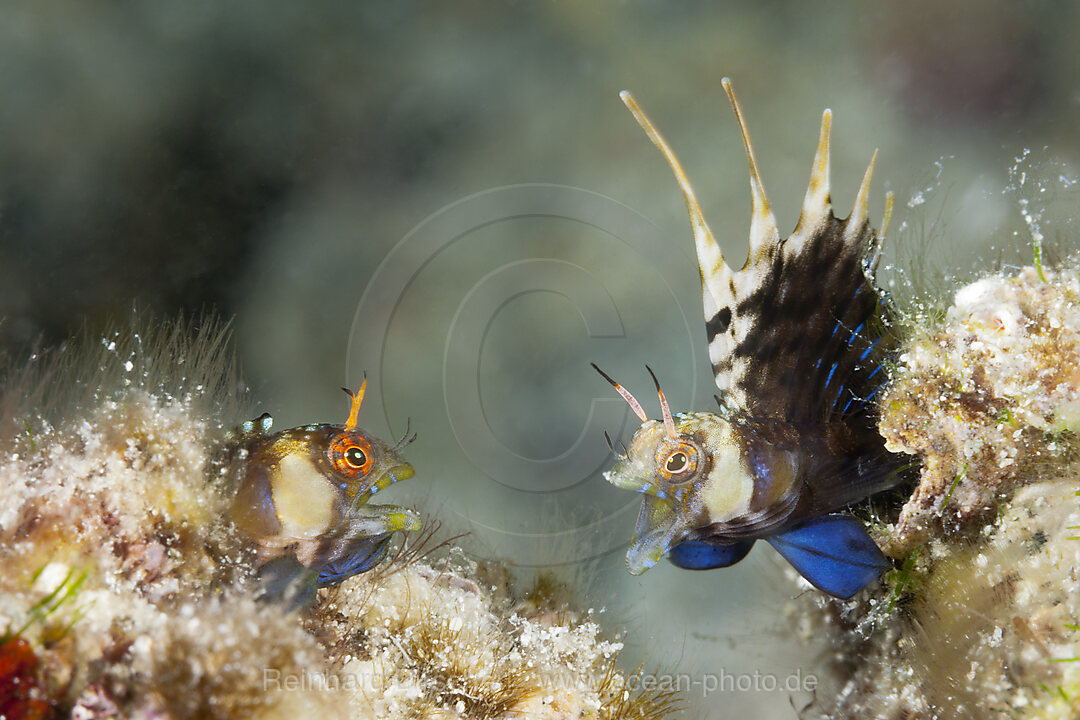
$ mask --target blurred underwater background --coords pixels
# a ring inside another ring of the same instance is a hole
[[[729,714],[787,718],[812,695],[761,689],[709,690],[705,677],[810,673],[823,647],[796,643],[783,616],[794,587],[772,550],[762,547],[737,567],[693,574],[663,564],[637,578],[622,562],[641,500],[602,480],[611,459],[602,431],[628,442],[637,421],[588,364],[594,361],[659,414],[644,365],[653,367],[676,411],[714,406],[694,252],[684,202],[666,164],[617,98],[629,88],[679,155],[730,262],[741,266],[749,227],[747,167],[739,131],[719,80],[731,76],[744,111],[769,198],[783,233],[797,222],[824,107],[833,108],[832,175],[836,214],[846,215],[873,151],[879,148],[870,213],[878,226],[887,190],[897,195],[884,264],[895,290],[1029,259],[1032,232],[1068,228],[1073,211],[1052,189],[1072,185],[1080,150],[1080,6],[1046,2],[911,2],[870,7],[854,0],[814,6],[796,2],[665,3],[491,3],[81,2],[50,0],[4,7],[0,31],[0,351],[15,356],[127,318],[135,307],[161,318],[214,312],[232,321],[245,384],[276,426],[344,421],[348,404],[338,388],[371,381],[360,424],[383,438],[419,433],[405,454],[418,473],[387,498],[436,518],[477,557],[506,559],[526,578],[543,569],[570,580],[611,630],[624,630],[628,661],[692,676],[688,716],[714,717],[718,701]]]

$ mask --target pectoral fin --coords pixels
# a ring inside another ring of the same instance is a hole
[[[781,534],[765,538],[804,578],[821,591],[842,599],[850,598],[892,566],[860,522],[851,516],[832,513],[804,522]]]
[[[637,576],[652,567],[675,545],[690,532],[690,528],[678,516],[670,502],[652,495],[646,495],[641,508],[630,547],[627,552],[626,561],[629,572]]]
[[[388,532],[387,534],[359,539],[342,548],[341,556],[326,563],[319,572],[317,582],[319,588],[329,587],[337,584],[376,565],[385,557],[391,536]]]
[[[337,584],[350,577],[373,567],[385,557],[391,534],[396,531],[419,530],[422,526],[420,517],[413,511],[394,505],[367,505],[356,509],[342,521],[341,531],[324,543],[320,556],[312,565],[318,569],[317,583],[320,588]]]
[[[735,564],[744,558],[753,546],[755,540],[745,540],[731,544],[717,544],[700,541],[689,541],[678,544],[669,551],[668,556],[669,561],[680,568],[693,570],[704,570],[729,566]]]

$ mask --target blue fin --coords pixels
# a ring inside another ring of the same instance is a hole
[[[892,566],[858,520],[848,515],[833,514],[822,516],[799,524],[784,533],[765,539],[807,580],[818,589],[834,597],[848,599],[872,582]]]
[[[259,589],[256,595],[257,599],[264,602],[281,602],[288,610],[298,610],[313,605],[316,599],[316,575],[314,571],[304,566],[293,555],[284,555],[273,559],[261,566],[257,572]]]
[[[319,588],[330,587],[371,568],[384,558],[388,548],[391,532],[369,537],[363,537],[353,542],[341,556],[323,565],[319,573],[317,580]]]
[[[733,544],[717,544],[701,541],[687,541],[673,547],[668,553],[668,558],[671,563],[681,568],[693,570],[705,570],[733,565],[743,559],[751,549],[755,541],[751,539],[737,542]]]

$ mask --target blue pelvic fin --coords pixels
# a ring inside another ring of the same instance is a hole
[[[359,538],[350,544],[345,552],[339,557],[323,565],[318,575],[317,582],[319,588],[330,587],[373,567],[385,557],[389,544],[391,533],[385,533],[374,536]]]
[[[265,602],[278,602],[290,610],[299,610],[313,605],[317,597],[316,576],[314,571],[301,564],[294,556],[284,555],[273,559],[261,566],[257,573],[259,588],[256,596],[258,600]]]
[[[259,568],[257,574],[259,585],[257,599],[266,602],[281,602],[288,610],[299,610],[313,605],[317,598],[317,589],[335,585],[378,564],[387,554],[391,532],[374,536],[357,538],[348,544],[336,559],[315,568],[305,567],[294,555],[283,555],[267,562]]]
[[[717,544],[701,541],[687,541],[673,547],[668,553],[668,558],[670,562],[680,568],[693,570],[705,570],[733,565],[743,559],[748,553],[756,540],[751,539],[741,541],[731,544]]]
[[[766,539],[804,578],[821,591],[838,598],[848,599],[872,582],[892,566],[858,520],[848,515],[830,514],[806,521],[781,534]]]

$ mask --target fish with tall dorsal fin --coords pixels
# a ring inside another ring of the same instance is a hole
[[[884,365],[895,349],[882,324],[888,301],[872,282],[885,235],[872,229],[866,211],[876,151],[861,183],[851,214],[844,220],[833,215],[829,185],[831,111],[826,109],[800,220],[791,236],[782,238],[767,199],[741,109],[727,77],[722,84],[732,104],[743,138],[749,167],[752,205],[748,260],[737,272],[727,265],[679,160],[628,91],[620,96],[673,170],[689,210],[700,270],[709,353],[719,391],[719,412],[672,413],[654,375],[663,420],[650,420],[636,398],[596,367],[623,396],[643,424],[606,478],[613,484],[645,495],[627,558],[628,570],[638,575],[666,556],[677,566],[695,570],[725,567],[743,559],[757,539],[767,540],[813,586],[836,597],[849,598],[891,566],[858,519],[836,511],[901,482],[901,461],[887,452],[876,428],[875,396],[885,380]],[[885,228],[892,209],[892,194],[886,195]]]

